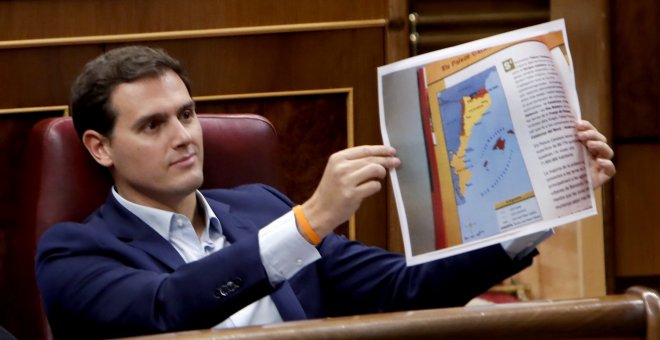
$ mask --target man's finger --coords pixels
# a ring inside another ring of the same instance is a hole
[[[596,130],[596,129],[589,121],[585,120],[578,120],[576,123],[576,127],[578,131],[582,131],[591,129]]]
[[[337,153],[343,158],[350,160],[363,158],[375,156],[393,156],[396,154],[396,150],[393,147],[384,145],[362,145],[343,150]]]
[[[581,141],[586,141],[595,140],[605,142],[607,142],[607,138],[602,134],[596,130],[586,130],[582,131],[578,131],[577,136],[577,138]]]
[[[612,161],[608,159],[604,159],[600,158],[596,160],[600,168],[609,178],[613,177],[616,173],[616,169]]]
[[[599,141],[595,141],[591,140],[592,141],[588,141],[586,145],[590,153],[596,158],[609,159],[613,158],[614,152],[609,146],[609,145],[603,142]]]

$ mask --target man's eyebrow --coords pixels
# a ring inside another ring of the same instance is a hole
[[[148,122],[154,120],[161,120],[165,119],[167,115],[164,113],[154,113],[152,114],[146,115],[140,118],[132,124],[132,129],[137,130],[138,130]]]
[[[132,124],[132,129],[138,130],[145,124],[150,121],[155,120],[163,120],[167,119],[167,113],[157,112],[158,113],[149,114],[144,116],[140,118]],[[186,110],[190,109],[195,110],[195,102],[191,100],[180,107],[177,112],[180,113]]]

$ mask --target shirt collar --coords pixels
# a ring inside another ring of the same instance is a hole
[[[137,204],[129,201],[122,197],[113,186],[111,191],[115,199],[124,207],[153,229],[166,240],[170,241],[170,225],[175,219],[175,215],[180,215],[173,212]],[[217,217],[200,191],[196,190],[197,203],[201,202],[204,213],[207,217],[205,230],[202,239],[208,238],[213,241],[222,236],[222,229]]]

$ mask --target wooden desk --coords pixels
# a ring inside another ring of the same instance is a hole
[[[283,323],[274,325],[241,328],[226,330],[205,330],[174,333],[136,338],[145,340],[186,339],[406,339],[433,338],[460,339],[482,338],[495,339],[605,339],[660,339],[660,299],[655,291],[641,287],[631,287],[625,294],[572,300],[540,301],[493,305],[378,314]]]

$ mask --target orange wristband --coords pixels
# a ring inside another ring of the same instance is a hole
[[[305,216],[302,209],[301,205],[296,205],[298,206],[293,207],[293,211],[298,224],[303,230],[306,235],[312,243],[314,245],[319,244],[321,240],[319,236],[312,228],[309,222]]]

